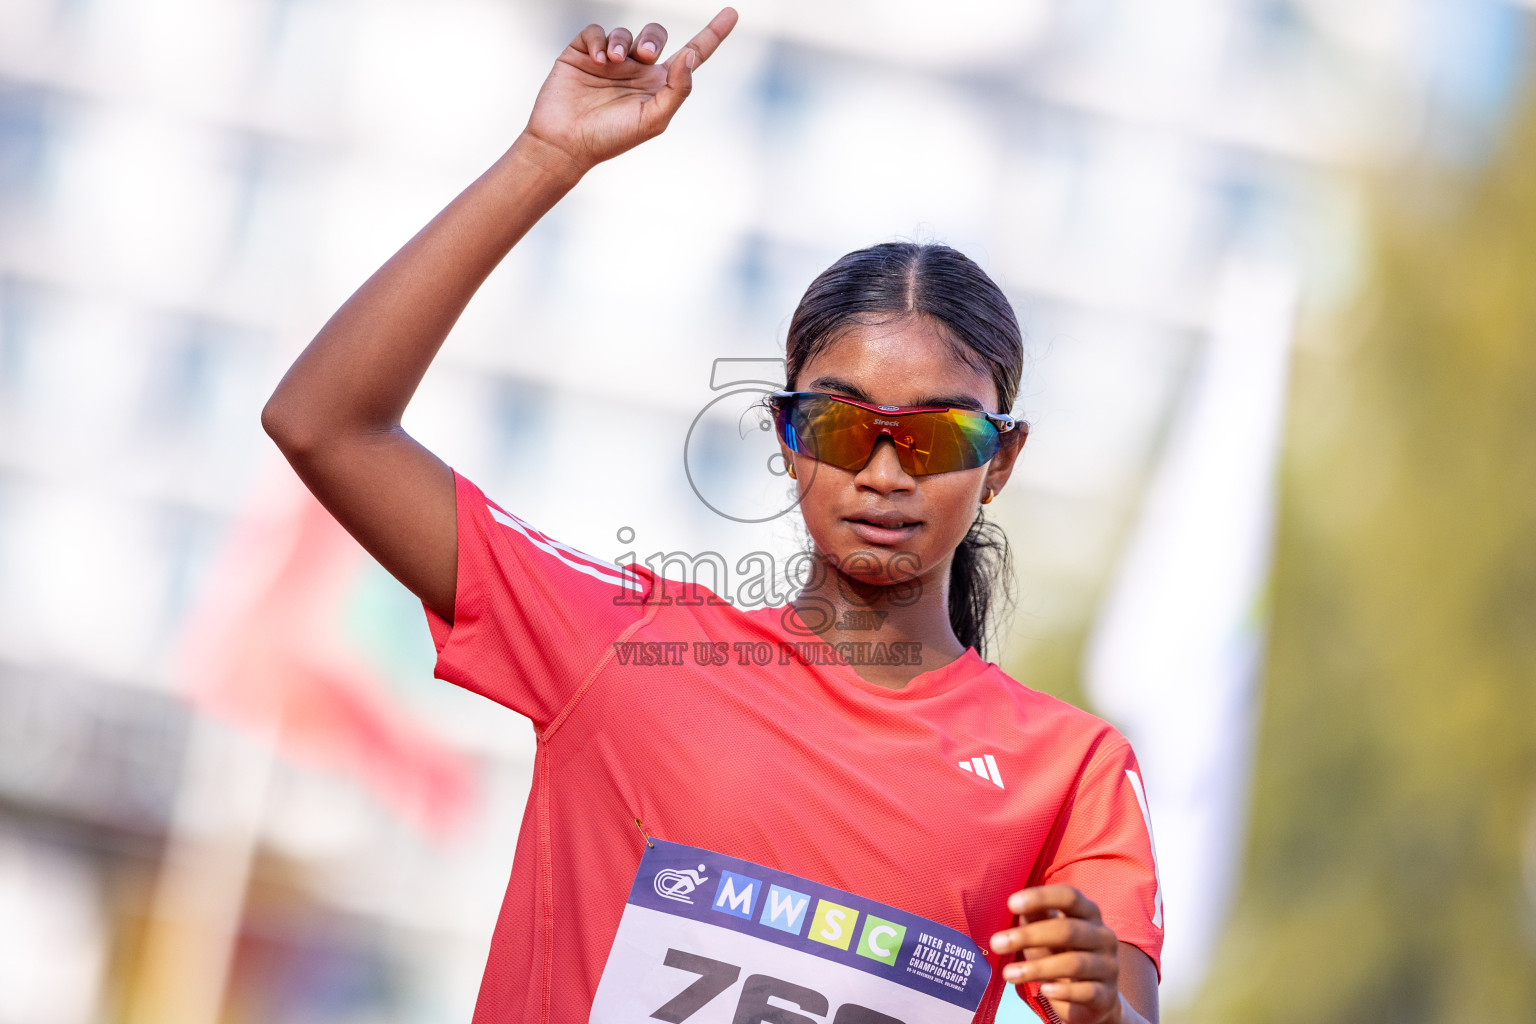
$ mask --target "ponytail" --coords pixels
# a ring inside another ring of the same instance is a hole
[[[979,511],[977,517],[954,553],[949,574],[948,609],[951,626],[960,644],[974,648],[985,658],[996,622],[991,621],[995,603],[1006,608],[1011,605],[1011,554],[1006,535],[998,525],[985,519]]]

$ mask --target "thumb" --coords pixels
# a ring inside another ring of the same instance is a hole
[[[697,62],[697,53],[690,47],[685,47],[668,63],[666,83],[656,94],[653,100],[659,124],[657,131],[664,129],[691,92],[692,86],[692,70]]]

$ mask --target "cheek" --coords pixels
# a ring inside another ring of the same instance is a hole
[[[921,484],[931,543],[946,553],[959,545],[977,516],[979,508],[979,492],[985,469],[975,469],[927,477]]]
[[[842,495],[853,489],[852,474],[811,460],[802,460],[802,465],[809,464],[813,471],[808,479],[803,475],[797,483],[800,497],[798,508],[809,532],[819,548],[825,548],[831,528],[841,519],[838,510]]]

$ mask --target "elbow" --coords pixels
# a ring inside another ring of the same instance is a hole
[[[280,388],[266,403],[261,412],[261,423],[264,430],[291,463],[296,463],[313,453],[318,445],[319,431],[297,411],[293,409]]]

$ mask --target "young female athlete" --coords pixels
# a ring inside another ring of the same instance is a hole
[[[1019,685],[976,654],[985,629],[988,555],[978,513],[1007,482],[1027,428],[1007,416],[1017,393],[1023,342],[1007,299],[971,261],[944,246],[883,245],[846,256],[812,284],[793,319],[787,343],[788,388],[771,402],[819,570],[788,607],[744,613],[704,592],[581,555],[507,513],[401,430],[401,415],[430,362],[476,289],[509,250],[593,166],[661,133],[690,92],[693,73],[731,31],[737,16],[729,7],[664,63],[665,29],[584,29],[558,58],[512,148],[356,291],[300,356],[264,410],[263,424],[309,487],[348,530],[424,603],[439,653],[438,674],[530,717],[539,741],[534,783],[474,1019],[477,1023],[617,1019],[613,1000],[641,999],[637,1019],[889,1024],[925,1019],[928,995],[879,1007],[830,1004],[820,988],[727,961],[730,944],[750,938],[769,953],[804,947],[827,969],[934,991],[935,1007],[975,982],[963,1015],[991,1021],[1005,984],[1014,982],[1042,1017],[1084,1024],[1156,1021],[1162,907],[1138,767],[1126,742],[1100,720]],[[883,665],[837,657],[872,635],[847,629],[849,610],[882,612]],[[721,936],[718,947],[679,951],[646,930],[675,927]],[[604,495],[607,483],[594,477],[584,494]],[[685,860],[654,868],[667,850]]]

